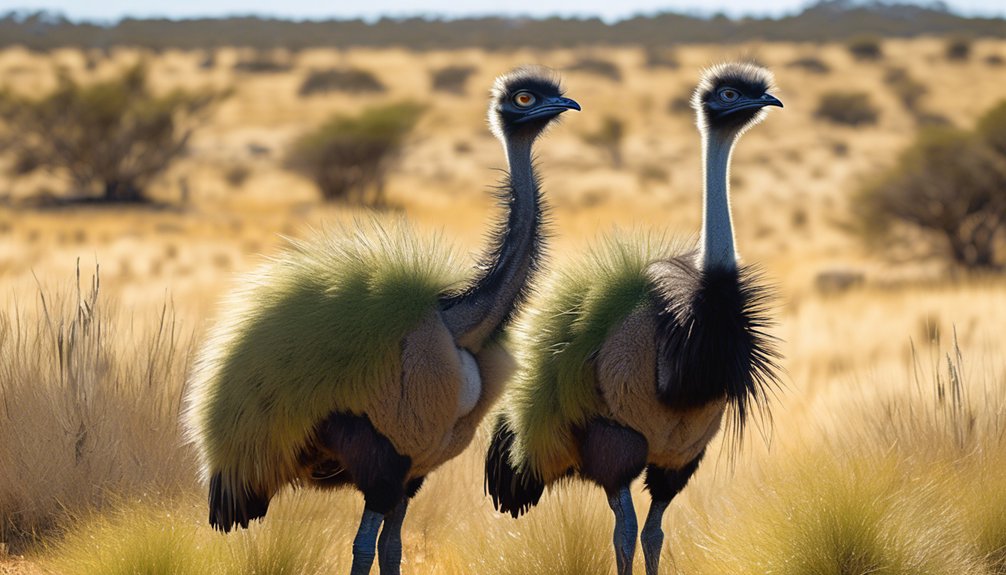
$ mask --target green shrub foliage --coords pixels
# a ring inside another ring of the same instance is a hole
[[[865,231],[876,237],[889,237],[897,223],[914,230],[930,240],[938,252],[944,254],[954,262],[967,268],[989,269],[1001,266],[996,251],[1006,226],[1006,159],[998,154],[974,133],[951,128],[934,128],[922,132],[916,142],[901,154],[894,168],[861,191],[856,206]]]
[[[162,96],[156,95],[148,88],[146,70],[142,65],[138,65],[107,81],[83,85],[64,74],[60,77],[58,87],[49,94],[36,99],[0,92],[0,149],[7,149],[15,158],[15,175],[22,175],[42,169],[68,176],[72,183],[74,195],[79,198],[98,198],[103,201],[134,202],[146,200],[145,190],[150,181],[163,172],[184,152],[199,121],[225,93],[212,91],[192,92],[176,91]]]
[[[341,201],[360,205],[381,206],[385,204],[384,187],[387,174],[398,157],[405,140],[422,114],[422,108],[414,103],[404,102],[368,108],[356,116],[336,114],[320,127],[303,135],[295,141],[287,156],[286,163],[289,168],[311,179],[316,185],[326,201]]]

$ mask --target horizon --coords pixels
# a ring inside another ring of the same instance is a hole
[[[276,9],[275,4],[264,0],[178,0],[166,8],[138,9],[130,0],[105,0],[101,2],[88,2],[81,0],[22,0],[7,13],[42,11],[60,15],[75,22],[114,23],[124,19],[165,19],[178,20],[210,18],[253,17],[293,20],[361,20],[373,22],[383,18],[400,18],[421,17],[446,20],[487,17],[532,18],[564,17],[569,18],[599,18],[607,23],[668,12],[703,17],[724,14],[732,18],[755,17],[779,18],[799,13],[815,3],[804,0],[760,0],[739,9],[729,0],[713,0],[701,3],[696,0],[634,0],[616,5],[600,0],[582,0],[573,11],[563,2],[544,0],[513,0],[503,7],[485,0],[475,0],[459,6],[451,0],[429,0],[420,7],[413,1],[391,0],[372,0],[364,9],[356,5],[329,5],[312,0],[288,0],[281,9]],[[949,2],[910,1],[895,3],[929,7],[945,6],[950,12],[967,17],[984,17],[1001,18],[1006,16],[1006,6],[999,0],[956,0]]]

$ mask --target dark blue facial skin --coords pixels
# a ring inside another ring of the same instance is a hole
[[[541,132],[549,122],[564,111],[581,109],[578,103],[571,99],[563,97],[557,84],[539,78],[521,78],[507,85],[506,94],[500,98],[497,107],[503,129],[510,135],[525,134],[533,136]]]
[[[754,81],[747,81],[741,78],[730,78],[716,83],[715,87],[702,95],[703,108],[709,128],[717,130],[739,130],[748,125],[765,106],[783,107],[782,102],[767,92],[767,85]]]

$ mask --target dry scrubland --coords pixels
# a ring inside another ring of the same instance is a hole
[[[672,110],[704,66],[728,57],[751,56],[775,69],[786,107],[744,138],[734,158],[734,204],[739,244],[747,260],[761,261],[782,292],[777,333],[785,340],[787,388],[776,401],[773,425],[752,434],[734,464],[717,447],[668,515],[666,561],[685,573],[862,574],[1006,574],[1006,280],[995,277],[949,277],[940,265],[924,261],[892,261],[869,251],[848,230],[850,196],[870,174],[889,165],[917,130],[916,119],[883,80],[888,67],[902,67],[928,88],[919,105],[965,128],[1006,94],[1003,69],[985,62],[986,55],[1006,55],[1006,43],[977,42],[968,62],[946,61],[943,40],[887,41],[881,62],[855,62],[843,45],[762,44],[731,47],[691,46],[677,50],[680,68],[645,68],[643,51],[628,49],[586,51],[617,63],[624,78],[618,82],[582,71],[564,74],[568,93],[583,105],[541,145],[540,158],[554,217],[553,263],[603,230],[658,226],[680,234],[696,230],[700,219],[700,150],[690,114]],[[521,62],[567,68],[583,54],[570,51],[486,53],[475,50],[415,54],[396,50],[306,51],[290,57],[293,69],[275,74],[234,73],[238,50],[224,50],[213,69],[200,69],[201,54],[170,51],[148,59],[157,88],[211,85],[235,90],[193,141],[192,152],[160,179],[152,194],[176,207],[169,208],[34,209],[17,207],[18,198],[65,183],[45,177],[0,182],[0,277],[4,286],[0,312],[0,542],[0,572],[69,574],[324,573],[345,571],[362,500],[352,493],[287,492],[274,504],[265,523],[226,538],[209,531],[192,455],[181,445],[176,415],[190,355],[234,273],[250,269],[288,235],[353,215],[347,208],[320,205],[312,185],[280,168],[285,145],[334,111],[355,110],[379,101],[416,100],[428,107],[387,187],[390,200],[426,229],[440,229],[473,254],[494,208],[486,191],[503,156],[484,126],[484,95],[493,75]],[[599,490],[576,485],[557,490],[521,522],[497,515],[481,493],[482,437],[467,453],[432,476],[411,509],[405,530],[406,573],[608,573],[612,568],[609,511]],[[88,73],[81,53],[61,50],[47,57],[9,49],[0,53],[0,83],[34,94],[54,85],[56,64],[84,77],[108,74],[138,58],[134,51],[115,51]],[[350,65],[373,71],[389,89],[384,94],[297,97],[298,85],[310,69]],[[877,125],[853,128],[830,125],[813,117],[820,95],[835,89],[868,91],[880,112]],[[626,123],[622,166],[614,169],[604,151],[583,141],[610,114]],[[429,70],[459,63],[476,67],[464,96],[430,91]],[[832,70],[821,75],[785,64],[813,54]],[[828,289],[828,276],[864,277],[849,289]],[[248,173],[242,183],[227,177],[236,167]],[[637,510],[644,512],[647,497],[639,492]],[[101,286],[92,282],[97,261]]]

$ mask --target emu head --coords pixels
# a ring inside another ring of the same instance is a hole
[[[521,136],[535,138],[565,110],[580,110],[579,104],[571,99],[563,97],[561,87],[555,74],[547,69],[539,67],[521,67],[498,77],[493,85],[488,113],[489,124],[494,134],[502,140]]]
[[[766,68],[750,63],[725,63],[709,68],[703,72],[701,80],[692,97],[692,107],[696,111],[698,127],[703,131],[733,136],[739,135],[762,120],[766,114],[765,107],[772,106],[783,107],[783,103],[769,92],[775,90],[773,75]]]

